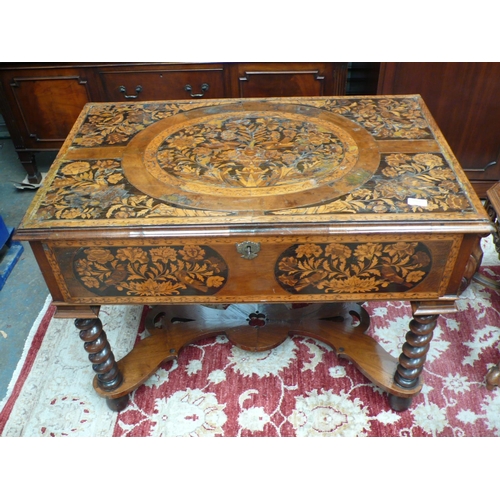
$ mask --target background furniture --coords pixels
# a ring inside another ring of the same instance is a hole
[[[485,199],[487,190],[493,186],[500,178],[500,63],[381,63],[378,90],[378,94],[421,94],[446,139],[479,196]]]

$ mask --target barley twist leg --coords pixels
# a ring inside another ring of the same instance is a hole
[[[75,319],[75,325],[80,331],[79,337],[84,341],[85,352],[89,353],[89,359],[92,363],[92,368],[97,375],[96,377],[97,385],[104,391],[112,391],[120,386],[123,381],[123,376],[117,364],[99,318],[84,319]],[[115,411],[120,411],[125,408],[128,402],[128,394],[122,397],[114,399],[106,399],[109,408]]]
[[[403,346],[402,350],[394,377],[395,382],[400,386],[404,388],[409,389],[416,387],[420,382],[419,378],[423,368],[437,321],[438,315],[430,315],[420,316],[414,315],[409,325],[410,329],[406,336],[406,341]],[[400,411],[408,409],[411,404],[412,398],[405,398],[389,395],[389,402],[392,408],[396,411]]]

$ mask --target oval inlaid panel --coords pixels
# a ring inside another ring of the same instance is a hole
[[[224,260],[216,251],[207,246],[185,245],[180,246],[102,247],[84,247],[79,249],[73,260],[74,274],[83,286],[97,295],[110,296],[148,296],[152,297],[182,295],[212,295],[222,289],[227,281],[228,269]]]
[[[134,138],[127,147],[123,159],[123,169],[129,181],[144,193],[183,206],[207,210],[273,210],[314,204],[345,193],[361,185],[371,177],[379,164],[379,152],[374,140],[363,128],[343,117],[320,109],[301,105],[252,102],[197,109],[167,118],[148,127]]]
[[[338,126],[324,120],[313,120],[306,122],[292,114],[234,112],[221,117],[208,116],[201,120],[169,128],[155,138],[146,148],[145,157],[146,168],[155,178],[164,183],[173,183],[185,185],[187,190],[202,194],[215,194],[234,197],[275,195],[302,191],[336,180],[352,169],[359,157],[359,150],[351,136]]]
[[[423,281],[430,271],[432,264],[431,252],[423,243],[400,241],[396,242],[372,243],[344,243],[318,244],[314,243],[293,245],[280,255],[275,265],[275,276],[281,287],[293,294],[321,294],[387,292],[403,292],[411,289]]]

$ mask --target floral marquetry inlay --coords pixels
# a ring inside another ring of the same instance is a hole
[[[406,291],[416,286],[428,275],[432,262],[430,252],[423,243],[399,241],[387,243],[363,243],[299,244],[289,248],[278,258],[275,271],[278,282],[287,291],[294,294],[341,293],[357,293]]]
[[[295,114],[283,112],[245,112],[221,114],[167,129],[149,144],[145,153],[146,168],[154,177],[164,182],[171,182],[171,177],[187,185],[196,184],[193,188],[199,193],[212,193],[230,189],[225,195],[242,196],[253,195],[247,190],[258,188],[271,188],[273,194],[297,191],[313,187],[319,183],[332,182],[354,166],[358,158],[358,148],[352,137],[336,124],[311,118],[310,122]]]
[[[139,106],[132,104],[104,104],[98,107],[91,108],[84,122],[75,137],[74,145],[80,147],[94,147],[104,145],[112,146],[125,144],[138,133],[153,123],[173,115],[181,111],[180,106],[172,103],[167,104],[158,102],[159,103],[149,103]],[[186,103],[182,109],[188,109],[196,107],[196,105]]]
[[[274,212],[278,214],[298,214],[307,215],[333,213],[393,213],[428,212],[472,211],[473,208],[469,200],[465,197],[453,171],[449,168],[441,155],[426,153],[418,154],[393,154],[382,156],[380,167],[370,180],[361,187],[332,201],[315,206]]]
[[[125,144],[139,132],[154,123],[184,111],[198,108],[203,104],[186,102],[181,106],[176,102],[164,103],[159,102],[153,103],[137,103],[108,103],[91,109],[77,134],[74,143],[80,147],[93,147],[103,145]],[[317,98],[316,102],[321,108],[346,117],[358,123],[371,132],[376,138],[398,138],[415,139],[430,138],[432,134],[417,102],[413,99],[401,98],[367,99],[327,99]],[[297,98],[292,101],[309,105],[310,101],[301,98]]]
[[[366,129],[375,137],[379,139],[426,139],[432,137],[432,133],[419,105],[415,100],[403,98],[392,98],[387,97],[379,99],[335,99],[326,100],[325,104],[326,108],[358,123]]]
[[[81,248],[74,257],[73,264],[75,275],[86,288],[99,295],[120,295],[139,296],[212,295],[221,289],[227,281],[227,265],[219,254],[209,247],[204,246],[187,245],[183,246],[133,247],[97,247]]]
[[[221,214],[213,212],[200,210],[185,209],[169,205],[142,193],[133,187],[124,176],[119,160],[92,160],[88,161],[78,161],[62,164],[60,169],[45,197],[41,203],[37,214],[40,220],[75,220],[124,219],[195,216],[200,217],[209,217]]]

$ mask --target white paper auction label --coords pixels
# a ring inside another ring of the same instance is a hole
[[[427,200],[423,199],[408,198],[407,201],[407,202],[409,205],[426,207],[427,205]]]

